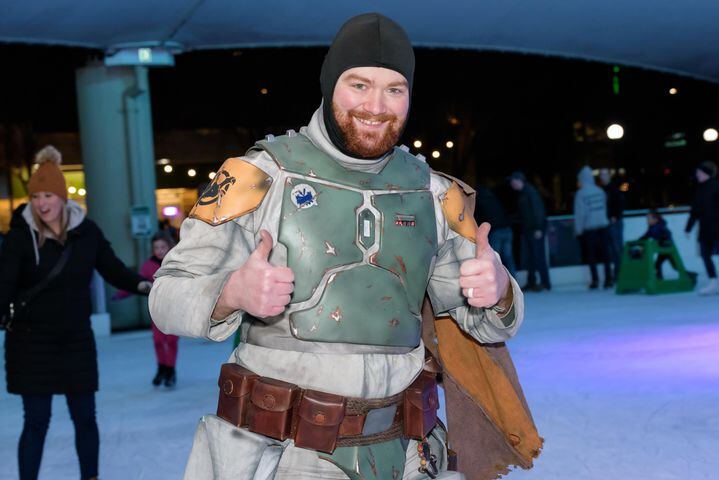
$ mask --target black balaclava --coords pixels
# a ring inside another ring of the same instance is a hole
[[[323,113],[325,125],[331,141],[341,152],[349,156],[356,157],[354,153],[347,150],[346,141],[333,115],[332,100],[336,83],[342,73],[349,69],[357,67],[381,67],[393,70],[403,75],[408,83],[410,97],[411,97],[415,59],[411,43],[405,31],[394,21],[378,13],[369,13],[356,16],[347,21],[339,30],[323,62],[320,79],[323,102]]]

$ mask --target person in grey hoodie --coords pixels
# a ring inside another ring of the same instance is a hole
[[[604,191],[596,185],[591,167],[585,166],[580,171],[578,175],[579,189],[576,193],[574,203],[574,218],[575,234],[583,244],[586,260],[590,267],[591,279],[590,289],[596,289],[599,285],[599,281],[596,263],[601,260],[604,264],[605,277],[604,288],[610,288],[614,283],[611,270],[607,248],[611,240],[608,233],[609,220],[607,213],[607,197]]]

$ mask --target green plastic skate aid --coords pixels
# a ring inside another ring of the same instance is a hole
[[[644,291],[648,294],[658,294],[684,292],[693,290],[695,285],[693,280],[687,272],[680,256],[673,241],[666,245],[661,245],[653,239],[625,242],[619,276],[616,286],[616,293],[621,294],[633,292]],[[678,278],[668,279],[659,279],[656,274],[654,263],[659,254],[669,255],[677,269]],[[636,258],[632,258],[631,251],[633,247],[640,247],[642,251],[641,255]]]

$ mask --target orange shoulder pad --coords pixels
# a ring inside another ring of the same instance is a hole
[[[241,158],[228,158],[217,172],[211,183],[204,191],[191,211],[189,216],[203,221],[211,225],[219,225],[249,213],[257,209],[267,193],[273,179],[260,169]]]
[[[473,216],[474,206],[474,195],[468,194],[455,179],[441,201],[442,210],[447,221],[449,228],[470,241],[475,243],[477,225]]]

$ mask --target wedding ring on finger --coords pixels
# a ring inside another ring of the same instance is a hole
[[[471,287],[467,290],[467,296],[468,298],[472,298],[473,297],[473,293],[474,289],[475,288]]]

